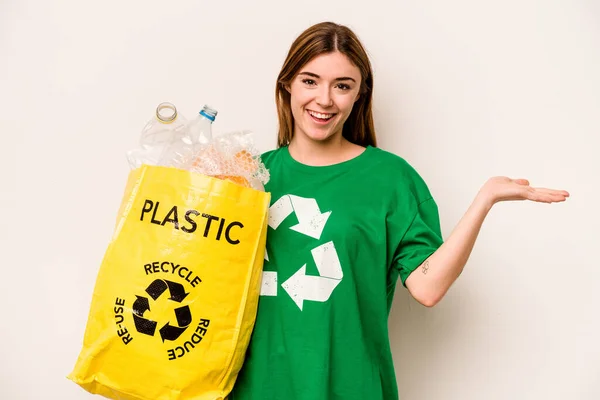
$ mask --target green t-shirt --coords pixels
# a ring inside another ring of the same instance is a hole
[[[410,274],[443,243],[437,207],[424,181],[404,159],[375,147],[369,147],[356,158],[332,166],[314,167],[296,162],[290,155],[287,146],[264,154],[263,161],[272,174],[266,189],[272,194],[262,288],[256,323],[245,361],[231,396],[231,400],[390,400],[399,398],[388,334],[388,316],[398,276],[403,284]]]

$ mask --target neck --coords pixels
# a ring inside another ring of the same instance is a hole
[[[312,166],[325,166],[334,164],[348,160],[356,155],[355,149],[360,146],[353,145],[340,134],[332,137],[324,141],[314,141],[303,135],[294,135],[288,147],[291,156],[300,163]]]

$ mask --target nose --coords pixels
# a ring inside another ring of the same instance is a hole
[[[325,108],[327,107],[331,107],[333,104],[333,102],[330,91],[328,87],[325,87],[321,88],[317,96],[316,101],[318,105]]]

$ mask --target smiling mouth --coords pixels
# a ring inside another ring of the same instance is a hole
[[[333,113],[321,113],[315,112],[311,110],[307,110],[307,111],[312,118],[320,122],[325,122],[329,120],[335,116],[337,114]]]

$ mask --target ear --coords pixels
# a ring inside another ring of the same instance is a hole
[[[360,93],[357,93],[356,97],[354,101],[355,102],[356,102],[360,99],[361,95]]]
[[[289,85],[290,84],[287,84],[281,83],[281,87],[289,93],[291,93],[291,89]]]

